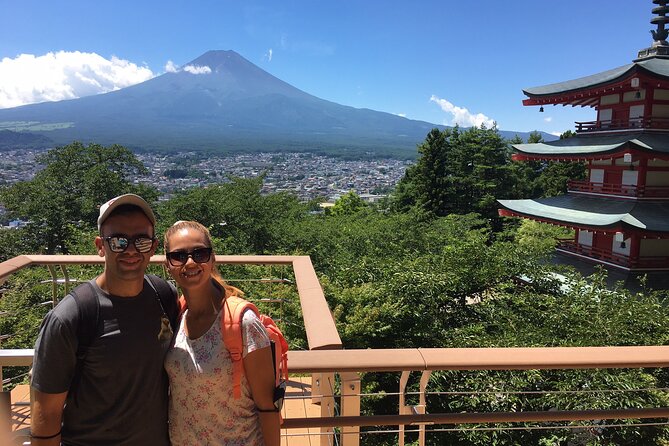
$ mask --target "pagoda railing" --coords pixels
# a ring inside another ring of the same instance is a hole
[[[579,192],[618,195],[631,197],[646,198],[669,198],[669,186],[646,186],[628,185],[616,183],[590,182],[586,180],[568,180],[568,191],[573,192]]]
[[[650,256],[632,257],[617,253],[597,247],[580,244],[572,239],[559,239],[557,248],[570,253],[579,254],[595,260],[599,260],[621,266],[627,269],[642,270],[660,270],[669,269],[669,256]]]
[[[637,118],[621,119],[575,122],[577,133],[615,130],[638,129],[656,129],[665,130],[669,129],[669,118],[663,117],[639,117]]]
[[[571,239],[566,240],[560,240],[558,244],[558,248],[569,252],[583,255],[593,259],[597,259],[608,262],[628,268],[631,268],[631,262],[629,256],[622,255],[611,251],[591,246],[579,244]]]

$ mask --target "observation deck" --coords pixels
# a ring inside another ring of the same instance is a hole
[[[298,446],[303,444],[357,446],[368,436],[383,435],[396,445],[411,441],[423,446],[427,438],[444,432],[462,429],[510,429],[600,428],[602,420],[626,420],[648,426],[666,426],[669,408],[649,405],[605,410],[593,408],[575,409],[578,400],[591,392],[635,392],[649,389],[576,389],[543,391],[543,393],[568,394],[574,403],[570,407],[538,411],[513,410],[480,412],[442,411],[432,409],[434,400],[453,397],[502,399],[508,396],[542,392],[507,391],[491,388],[489,392],[430,392],[430,376],[437,371],[466,371],[491,370],[495,371],[660,368],[669,367],[669,346],[480,348],[344,349],[334,320],[310,258],[306,256],[216,256],[217,265],[226,268],[247,267],[285,270],[279,278],[260,279],[258,283],[273,287],[280,284],[292,287],[303,316],[300,322],[306,334],[306,349],[289,351],[290,384],[283,412],[282,445]],[[52,297],[45,305],[54,305],[77,280],[70,277],[73,270],[83,265],[92,265],[99,270],[103,262],[99,256],[29,255],[16,257],[0,264],[0,284],[10,284],[16,274],[23,274],[27,268],[49,271]],[[0,407],[0,444],[26,444],[29,421],[25,384],[12,393],[3,392]],[[30,367],[33,356],[33,349],[0,349],[0,379],[3,367],[13,366]],[[372,394],[362,392],[366,377],[379,375],[396,381],[396,391]],[[361,404],[367,397],[381,402],[374,413]],[[258,300],[268,302],[283,302],[290,293],[280,292],[281,298],[269,296]],[[154,256],[151,260],[152,268],[158,268],[164,263],[164,256]],[[83,280],[93,277],[92,268],[85,268]],[[625,424],[608,424],[611,429]],[[653,389],[663,393],[668,389]]]

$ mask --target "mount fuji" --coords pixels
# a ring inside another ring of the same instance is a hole
[[[272,151],[316,151],[334,153],[360,153],[365,152],[412,155],[416,153],[416,147],[433,127],[443,127],[428,122],[412,120],[388,113],[342,105],[315,97],[271,75],[233,51],[209,51],[187,64],[177,72],[168,72],[141,83],[112,92],[65,101],[40,103],[0,110],[0,128],[36,134],[43,145],[46,137],[55,145],[63,145],[75,140],[105,144],[119,143],[135,150],[161,150]]]

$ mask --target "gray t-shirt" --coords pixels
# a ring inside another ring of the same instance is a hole
[[[78,309],[73,297],[69,294],[45,317],[36,343],[31,386],[44,393],[60,393],[69,391],[63,416],[62,441],[64,445],[157,445],[169,445],[167,420],[168,398],[168,381],[163,365],[166,352],[171,340],[163,336],[160,340],[162,310],[154,291],[146,281],[142,293],[134,297],[119,297],[107,294],[98,287],[93,279],[92,284],[97,292],[100,304],[100,314],[104,327],[102,335],[94,339],[88,350],[76,392],[70,389],[76,366]]]

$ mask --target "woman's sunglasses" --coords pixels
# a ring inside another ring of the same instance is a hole
[[[152,248],[156,237],[137,236],[139,237],[113,236],[102,237],[108,244],[112,252],[119,253],[126,251],[130,245],[130,243],[133,243],[137,252],[142,253],[149,252]]]
[[[211,257],[212,252],[212,248],[198,248],[191,251],[175,251],[166,253],[166,257],[172,266],[182,266],[186,264],[189,257],[193,259],[194,262],[199,263],[205,263],[209,261]]]

